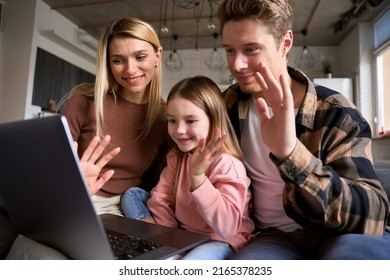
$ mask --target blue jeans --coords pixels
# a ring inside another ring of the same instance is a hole
[[[371,236],[351,233],[347,234],[335,234],[324,229],[314,229],[298,230],[294,232],[287,233],[274,229],[267,229],[262,231],[254,240],[235,254],[232,255],[230,259],[241,260],[304,260],[312,259],[323,260],[390,260],[390,232],[385,232],[383,236]]]
[[[196,247],[190,251],[182,258],[180,259],[185,260],[223,260],[228,258],[233,254],[233,250],[232,249],[227,243],[216,241],[210,241]]]
[[[136,187],[131,187],[122,195],[121,202],[121,206],[124,214],[127,217],[139,220],[148,217],[152,216],[147,206],[147,201],[150,197],[150,194],[146,191],[140,188]]]

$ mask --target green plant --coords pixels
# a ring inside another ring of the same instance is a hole
[[[321,55],[320,60],[321,58],[321,62],[323,73],[325,74],[332,73],[332,66],[333,58],[329,55],[323,56],[325,55]]]

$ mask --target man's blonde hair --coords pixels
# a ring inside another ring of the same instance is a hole
[[[220,5],[218,9],[218,16],[220,23],[220,33],[221,33],[226,22],[241,20],[246,18],[250,18],[259,21],[267,27],[269,34],[273,35],[274,38],[277,45],[280,45],[284,36],[288,30],[292,30],[292,16],[293,14],[292,9],[287,0],[224,0]]]

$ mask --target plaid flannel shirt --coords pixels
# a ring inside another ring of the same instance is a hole
[[[271,158],[277,167],[285,183],[283,198],[283,204],[287,215],[304,227],[321,227],[335,230],[339,232],[351,232],[372,235],[382,235],[384,231],[389,214],[389,204],[387,196],[380,183],[374,170],[372,162],[371,145],[372,138],[370,126],[355,106],[339,93],[325,87],[313,84],[302,72],[289,67],[288,72],[292,79],[307,85],[307,91],[296,116],[296,127],[297,145],[289,157],[282,161],[278,161],[270,154]],[[246,116],[250,94],[242,93],[236,83],[223,93],[232,123],[239,138],[241,134],[243,122]]]

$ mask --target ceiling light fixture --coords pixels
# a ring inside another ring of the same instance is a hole
[[[206,66],[211,70],[216,71],[222,70],[225,66],[225,59],[222,54],[218,51],[216,43],[217,42],[218,34],[219,33],[215,32],[213,34],[214,41],[215,39],[215,44],[214,48],[210,53],[205,62]]]
[[[303,47],[299,55],[295,61],[296,65],[303,70],[307,70],[313,67],[316,61],[316,60],[309,48],[308,48],[306,44],[306,40],[307,30],[305,29],[304,28],[301,32],[302,36],[303,34],[304,42]]]
[[[163,11],[163,1],[160,2],[161,5],[160,6],[161,18],[163,18],[160,28],[160,33],[163,35],[165,35],[169,33],[169,28],[167,24],[167,8],[168,0],[166,0],[165,3],[165,5],[164,12]],[[162,13],[164,13],[164,15],[162,17]]]
[[[169,71],[178,71],[182,69],[183,67],[183,62],[179,54],[176,49],[176,43],[178,39],[178,35],[177,34],[173,34],[170,41],[170,50],[171,50],[169,54],[166,58],[164,62],[166,67]],[[174,31],[175,7],[175,5],[173,5],[172,12],[172,17],[171,28],[172,32]]]
[[[199,55],[200,53],[198,45],[199,29],[199,19],[197,19],[196,22],[196,29],[195,42],[194,55]]]
[[[215,32],[216,26],[213,22],[212,17],[213,19],[213,8],[212,1],[209,1],[209,10],[210,8],[209,22],[207,26],[207,29],[211,32]]]
[[[183,67],[183,62],[180,56],[180,55],[176,49],[176,42],[178,39],[178,35],[174,34],[172,37],[171,42],[173,38],[173,45],[171,44],[172,45],[170,54],[169,54],[165,60],[165,65],[168,70],[174,72],[181,70]]]

